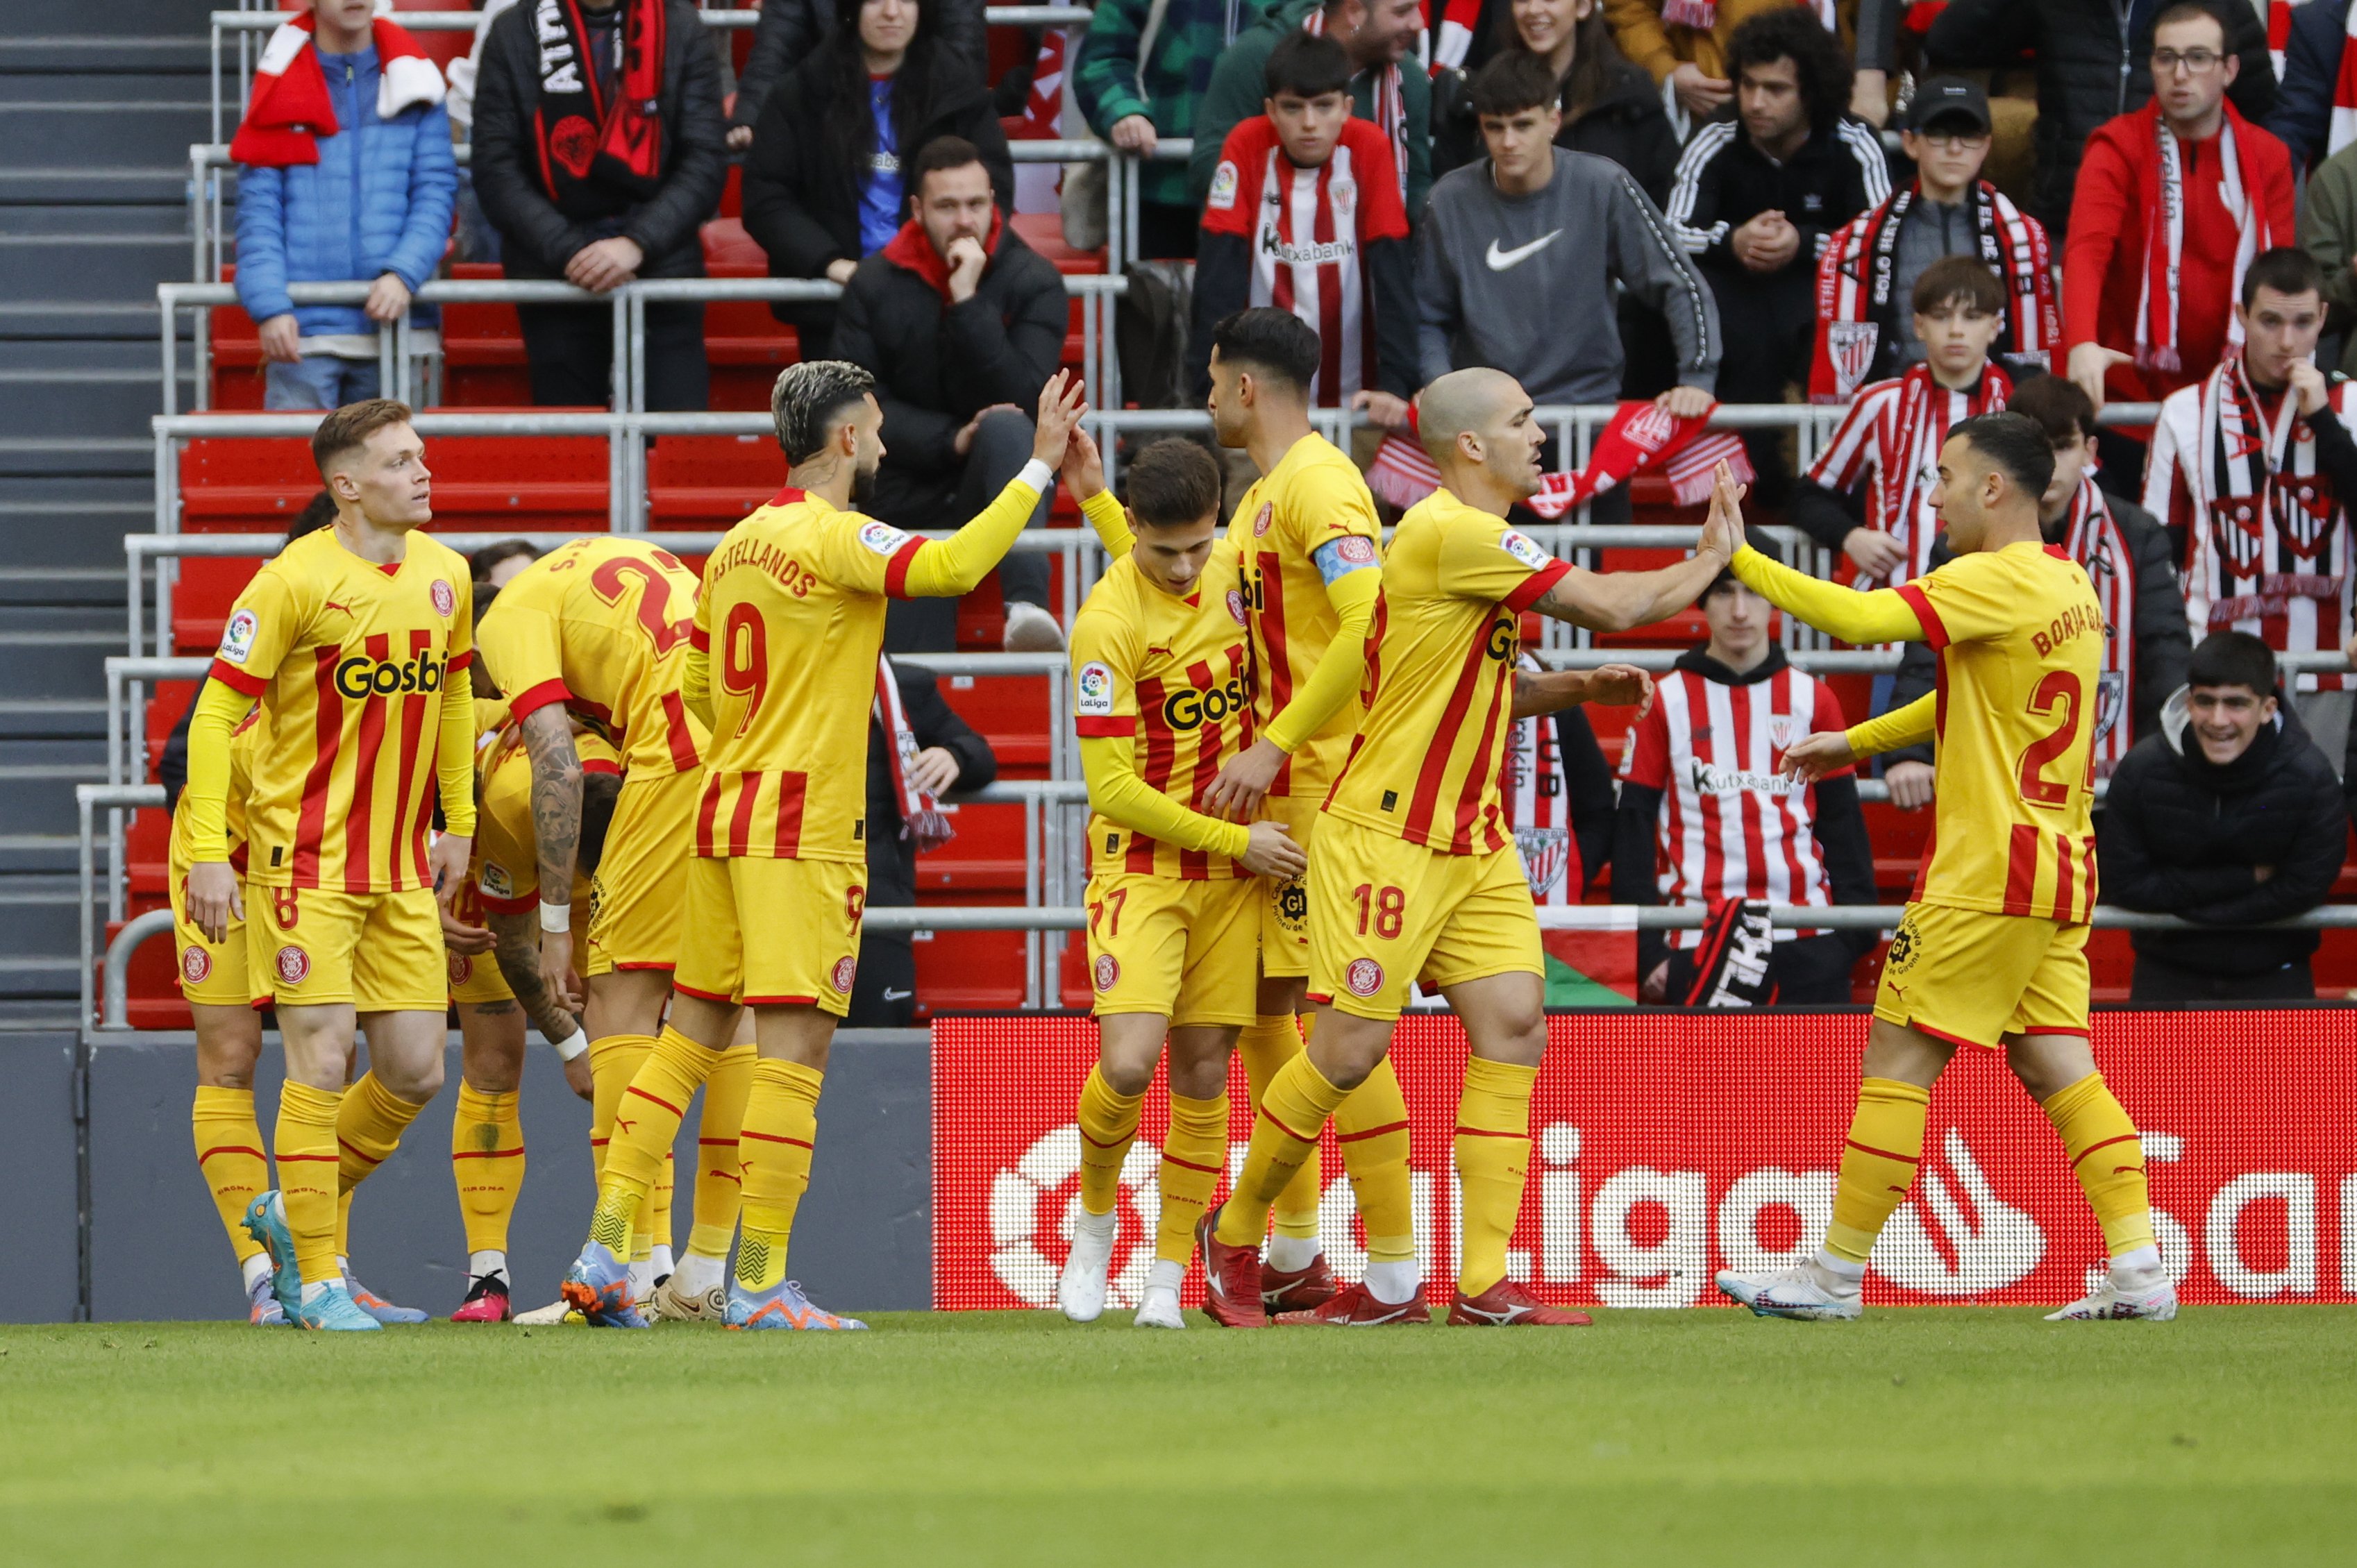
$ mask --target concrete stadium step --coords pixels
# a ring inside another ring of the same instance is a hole
[[[148,421],[162,410],[160,369],[152,344],[77,341],[9,344],[5,365],[0,365],[0,425],[20,441],[47,437],[67,449],[92,439],[153,440]],[[102,361],[127,358],[126,350],[152,362],[145,364],[109,364]],[[182,375],[182,407],[196,386],[192,373]],[[42,363],[68,359],[101,361],[82,364]]]
[[[81,627],[42,628],[31,629],[0,629],[0,660],[10,671],[10,689],[20,693],[38,693],[49,698],[104,698],[103,659],[124,652],[125,629],[120,624],[109,629]],[[77,607],[70,611],[45,612],[38,607],[21,607],[7,613],[8,624],[21,626],[25,618],[54,614],[62,619],[95,617],[103,614],[94,607]]]
[[[100,228],[64,232],[0,234],[0,294],[16,299],[68,299],[71,301],[153,302],[157,283],[187,277],[190,264],[189,244],[185,236],[145,232],[110,233]],[[0,119],[0,134],[5,134],[5,121]]]
[[[18,76],[5,83],[6,96],[0,98],[0,141],[27,163],[57,167],[102,148],[107,166],[153,168],[186,163],[188,146],[210,138],[210,102],[197,81],[148,78],[135,87],[106,75],[60,73],[49,77]]]
[[[79,873],[79,841],[77,832],[0,833],[0,876],[46,873],[50,874]]]
[[[0,955],[0,997],[20,1004],[38,1001],[57,1003],[79,998],[79,943],[72,953],[61,957]]]
[[[119,622],[124,616],[126,574],[124,569],[97,566],[57,566],[16,570],[0,576],[0,616],[15,606],[73,606],[104,609]]]
[[[71,739],[101,738],[104,736],[106,704],[102,699],[52,698],[0,698],[0,740],[59,738]]]
[[[71,961],[79,956],[78,875],[38,874],[0,878],[0,953]]]
[[[50,437],[0,436],[0,480],[23,478],[102,478],[153,476],[153,439],[117,436],[88,437],[63,443]]]
[[[93,766],[78,763],[0,763],[0,842],[10,836],[59,834],[71,840],[78,832],[79,814],[73,789],[77,784],[103,782],[105,772],[102,761]]]
[[[121,541],[124,534],[155,532],[155,504],[152,477],[20,476],[0,476],[0,557],[20,571],[61,568],[101,569],[120,575],[126,565]]]
[[[159,308],[152,298],[142,301],[109,301],[29,299],[0,302],[0,342],[67,341],[129,345],[148,360],[150,379],[160,379]],[[193,370],[186,367],[193,336],[184,313],[179,334],[185,382],[193,384]],[[0,207],[0,222],[5,222],[6,209]],[[181,407],[189,405],[185,392]]]

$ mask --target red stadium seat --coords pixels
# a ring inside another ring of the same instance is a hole
[[[667,435],[651,441],[648,457],[648,487],[651,526],[655,529],[683,529],[704,532],[726,530],[756,508],[767,503],[784,484],[788,467],[775,439],[767,435]]]
[[[919,1006],[925,1013],[1019,1007],[1025,993],[1024,932],[1014,930],[943,931],[920,934],[913,945]],[[1019,903],[1019,899],[969,898],[961,894],[956,903]]]
[[[1003,776],[1045,778],[1050,757],[1048,709],[1048,676],[978,676],[952,674],[941,678],[942,693],[951,707],[989,743]]]

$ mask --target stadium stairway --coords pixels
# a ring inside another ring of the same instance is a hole
[[[70,1019],[77,988],[73,783],[103,779],[103,657],[124,651],[124,534],[154,526],[149,416],[159,410],[155,285],[188,274],[186,148],[208,137],[204,0],[9,0],[0,7],[0,143],[10,154],[0,172],[0,656],[9,674],[0,685],[0,1025]]]

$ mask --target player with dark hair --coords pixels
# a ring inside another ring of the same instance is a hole
[[[2097,863],[2092,824],[2094,706],[2106,626],[2087,572],[2043,542],[2039,510],[2055,466],[2046,430],[2024,414],[1999,412],[1960,422],[1941,451],[1934,506],[1956,560],[1900,587],[1858,594],[1793,571],[1747,546],[1731,563],[1743,582],[1804,621],[1853,644],[1925,640],[1941,657],[1939,693],[1847,731],[1813,734],[1788,749],[1787,768],[1811,779],[1895,746],[1935,736],[1940,783],[1932,846],[1881,972],[1855,1115],[1843,1147],[1830,1227],[1813,1257],[1782,1273],[1718,1274],[1719,1288],[1762,1316],[1856,1319],[1873,1240],[1907,1193],[1921,1159],[1931,1088],[1959,1048],[1995,1049],[2046,1112],[2102,1225],[2112,1261],[2107,1281],[2053,1318],[2171,1318],[2175,1291],[2157,1248],[2137,1131],[2098,1072],[2089,1045],[2087,937],[2097,897]],[[1722,466],[1712,513],[1740,525],[1741,490]]]
[[[686,640],[682,698],[712,737],[695,797],[670,1008],[659,1040],[627,1090],[630,1115],[618,1117],[587,1241],[565,1283],[565,1295],[594,1326],[642,1326],[627,1257],[639,1211],[675,1137],[686,1102],[718,1063],[742,1004],[754,1012],[758,1057],[739,1132],[743,1233],[726,1309],[729,1326],[764,1329],[859,1327],[813,1305],[784,1273],[793,1214],[809,1179],[818,1095],[834,1025],[849,1007],[864,906],[865,768],[868,714],[877,697],[885,608],[889,597],[969,593],[1005,553],[1049,485],[1083,404],[1061,371],[1039,397],[1033,459],[986,510],[946,542],[928,542],[850,510],[884,456],[883,416],[869,373],[842,361],[804,361],[780,373],[772,395],[773,417],[790,467],[786,488],[732,530],[707,562]]]
[[[356,1301],[335,1252],[339,1202],[393,1150],[404,1129],[441,1087],[447,987],[441,919],[466,876],[475,821],[473,703],[464,674],[472,659],[471,577],[464,559],[418,531],[431,519],[430,476],[406,406],[377,399],[330,413],[313,434],[313,456],[338,508],[333,527],[294,542],[261,570],[234,604],[190,727],[186,916],[211,942],[224,940],[232,918],[247,918],[251,1000],[275,1004],[287,1059],[275,1142],[282,1189],[255,1198],[247,1225],[271,1251],[283,1310],[305,1327],[367,1330],[381,1324]],[[233,730],[257,698],[264,713],[254,753],[243,886],[228,857],[224,824]],[[345,1090],[357,1026],[369,1036],[371,1070]],[[429,844],[428,824],[438,803],[446,830]]]
[[[1283,881],[1300,875],[1307,860],[1280,821],[1229,822],[1194,808],[1211,775],[1253,738],[1250,663],[1237,541],[1217,537],[1222,474],[1201,446],[1171,437],[1148,446],[1128,467],[1129,506],[1114,503],[1086,435],[1075,435],[1066,467],[1085,510],[1134,540],[1091,593],[1073,626],[1074,713],[1091,802],[1088,940],[1101,1057],[1082,1089],[1076,1119],[1082,1137],[1081,1208],[1057,1297],[1068,1318],[1091,1322],[1104,1306],[1121,1173],[1139,1124],[1142,1101],[1168,1040],[1169,1130],[1163,1144],[1154,1260],[1138,1291],[1137,1326],[1182,1327],[1178,1292],[1193,1256],[1195,1229],[1226,1165],[1228,1063],[1241,1029],[1255,1021],[1254,965],[1261,941],[1261,875]]]

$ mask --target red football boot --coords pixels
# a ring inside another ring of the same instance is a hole
[[[451,1314],[451,1321],[462,1323],[500,1323],[511,1320],[513,1316],[509,1282],[504,1275],[496,1273],[474,1278],[463,1305]]]
[[[1322,1251],[1306,1267],[1297,1271],[1279,1271],[1264,1261],[1259,1273],[1259,1291],[1265,1308],[1270,1315],[1303,1312],[1323,1306],[1336,1298],[1340,1289]]]
[[[1538,1301],[1521,1287],[1509,1280],[1502,1280],[1478,1296],[1469,1298],[1458,1290],[1446,1322],[1451,1326],[1588,1326],[1593,1320],[1585,1313],[1551,1306]]]
[[[1348,1327],[1429,1326],[1429,1308],[1420,1294],[1407,1303],[1387,1305],[1360,1284],[1353,1283],[1314,1309],[1283,1314],[1275,1320],[1280,1325]]]
[[[1205,1213],[1198,1221],[1197,1239],[1206,1275],[1206,1296],[1203,1310],[1218,1326],[1241,1328],[1266,1327],[1269,1322],[1260,1292],[1262,1270],[1257,1248],[1222,1244],[1216,1237],[1217,1210]]]

